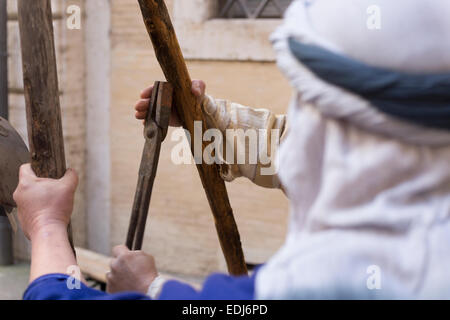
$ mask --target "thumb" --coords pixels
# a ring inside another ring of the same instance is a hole
[[[19,177],[21,180],[26,179],[37,179],[37,177],[34,172],[32,168],[30,163],[27,163],[20,166],[19,175]]]
[[[118,245],[114,247],[112,251],[113,257],[117,257],[116,258],[130,251],[125,245]]]
[[[78,176],[75,170],[73,169],[68,169],[65,174],[60,180],[62,182],[67,186],[74,190],[77,188],[78,182]]]

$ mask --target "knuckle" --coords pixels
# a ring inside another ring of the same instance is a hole
[[[110,264],[110,269],[113,271],[117,271],[120,267],[120,263],[121,265],[120,259],[116,259],[112,260]]]
[[[18,194],[19,194],[18,190],[19,186],[18,187],[13,193],[13,198],[17,203],[18,198]]]
[[[133,258],[134,255],[133,252],[127,252],[123,253],[120,257],[122,262],[125,262]]]
[[[114,277],[112,273],[111,272],[107,272],[106,274],[106,278],[107,282],[112,282],[114,281]]]
[[[19,173],[21,175],[25,174],[26,170],[26,168],[27,164],[22,164],[21,166],[20,164]]]

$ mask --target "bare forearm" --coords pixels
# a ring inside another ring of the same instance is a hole
[[[70,266],[76,266],[77,264],[76,260],[68,239],[67,228],[62,225],[49,225],[41,228],[31,239],[32,245],[32,254],[31,263],[30,282],[44,275],[54,273],[67,273]]]

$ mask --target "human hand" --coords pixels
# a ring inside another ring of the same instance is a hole
[[[157,269],[156,269],[154,257],[142,251],[130,251],[125,245],[120,245],[113,248],[113,258],[110,264],[111,271],[107,273],[107,291],[110,293],[114,293],[128,291],[140,292],[141,293],[146,294],[153,281],[158,275]]]
[[[140,99],[136,102],[135,107],[136,112],[135,117],[139,120],[145,120],[146,118],[151,96],[152,95],[153,85],[141,91]],[[193,94],[201,101],[205,94],[206,87],[205,83],[201,80],[193,80],[191,89]],[[181,122],[179,119],[175,108],[172,108],[172,112],[170,122],[170,126],[177,127],[181,126]]]
[[[31,241],[34,236],[44,229],[50,226],[60,226],[66,229],[69,223],[73,208],[74,200],[74,196],[78,183],[78,176],[74,170],[68,169],[63,178],[57,180],[53,179],[38,178],[33,171],[30,164],[25,164],[21,166],[19,174],[19,184],[13,195],[18,208],[18,217],[24,233]]]

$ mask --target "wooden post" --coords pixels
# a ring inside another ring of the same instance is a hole
[[[18,0],[18,16],[20,32],[26,109],[28,134],[32,161],[31,166],[38,177],[58,179],[64,176],[66,167],[58,84],[52,17],[51,0]],[[69,239],[73,248],[71,228],[69,224]]]
[[[205,121],[200,107],[195,96],[191,93],[191,79],[186,65],[164,0],[138,0],[147,30],[151,38],[156,55],[168,82],[172,84],[174,91],[174,105],[181,121],[192,137],[191,142],[191,148],[194,155],[194,121],[202,121],[204,130],[206,128]],[[220,243],[226,260],[229,272],[235,275],[247,274],[247,270],[241,244],[240,237],[229,200],[225,184],[219,173],[219,169],[216,164],[208,165],[203,162],[196,165],[211,208],[215,221]],[[202,155],[207,143],[202,142]]]
[[[7,46],[7,4],[6,0],[0,0],[0,116],[8,120],[8,78],[7,59],[8,55]]]

